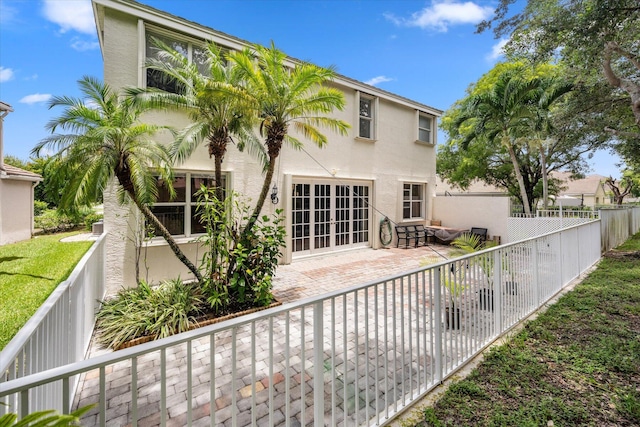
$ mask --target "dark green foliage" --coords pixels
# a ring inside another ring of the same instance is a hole
[[[97,314],[98,341],[105,346],[115,348],[132,339],[144,336],[153,336],[157,338],[163,338],[181,332],[187,331],[196,322],[196,318],[204,309],[204,298],[197,286],[184,283],[179,279],[164,282],[155,288],[143,281],[136,288],[122,289],[114,298],[103,301],[101,309]]]
[[[237,194],[229,194],[224,201],[217,200],[214,190],[202,187],[198,194],[198,213],[207,233],[198,240],[207,248],[202,258],[201,267],[203,271],[205,293],[212,308],[216,311],[223,310],[232,300],[242,304],[249,301],[258,306],[265,306],[272,302],[272,280],[285,240],[285,230],[282,224],[281,210],[276,211],[275,217],[262,216],[250,232],[246,240],[242,240],[241,232],[242,225],[248,218],[250,208],[240,201]]]

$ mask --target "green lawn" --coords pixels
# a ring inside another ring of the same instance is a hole
[[[493,349],[479,366],[465,379],[451,385],[448,390],[433,406],[422,409],[418,414],[418,419],[404,424],[422,426],[621,426],[640,425],[640,233],[621,246],[607,254],[596,269],[580,284],[535,320],[529,323],[506,344]]]
[[[59,283],[67,278],[83,255],[91,246],[93,242],[89,241],[62,243],[59,239],[78,233],[71,232],[61,234],[42,236],[18,243],[0,246],[0,350],[4,348],[12,338],[42,304]]]

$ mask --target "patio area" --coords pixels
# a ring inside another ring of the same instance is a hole
[[[293,316],[276,316],[272,320],[216,334],[213,342],[207,337],[195,341],[188,349],[185,343],[168,348],[164,356],[157,352],[138,357],[135,367],[129,360],[106,367],[106,426],[132,425],[132,408],[136,406],[138,426],[160,426],[164,412],[166,425],[252,425],[286,425],[287,418],[290,426],[310,425],[314,418],[312,402],[300,401],[313,388],[311,355],[314,347],[314,328],[304,326],[313,315],[313,307]],[[358,425],[371,419],[402,397],[420,377],[430,375],[432,361],[424,354],[417,355],[422,361],[408,370],[403,362],[417,356],[404,353],[415,351],[389,345],[402,339],[402,326],[397,326],[397,333],[391,326],[385,343],[378,342],[382,337],[368,339],[360,344],[346,325],[372,323],[374,318],[396,318],[396,311],[389,308],[407,303],[397,296],[407,291],[401,286],[388,291],[389,304],[377,306],[356,301],[355,305],[339,298],[331,308],[327,303],[323,308],[325,365],[331,364],[332,385],[325,388],[325,405],[339,413],[324,421],[326,425]],[[274,280],[274,296],[284,304],[291,303],[419,268],[422,261],[431,264],[444,260],[450,250],[447,246],[435,245],[408,249],[363,249],[296,260],[292,264],[279,267]],[[80,383],[75,402],[76,408],[98,402],[100,391],[98,369],[87,373]],[[369,385],[381,381],[397,384],[390,393],[371,397]],[[83,418],[83,426],[100,425],[100,414],[96,407]],[[159,380],[164,376],[166,381],[167,406],[163,412]],[[291,331],[287,334],[276,335],[276,341],[265,338],[273,331],[285,331],[290,323]],[[92,345],[90,349],[90,357],[111,352]],[[132,393],[132,372],[137,371],[136,393]],[[357,390],[340,385],[353,382],[354,376]],[[160,357],[166,358],[166,370],[162,373]],[[363,299],[375,297],[372,293],[361,293]],[[415,337],[428,332],[415,330]],[[277,335],[291,337],[277,341]],[[408,319],[398,317],[399,325]],[[274,387],[268,387],[271,378]],[[131,405],[135,396],[137,405]],[[191,412],[187,409],[190,400]]]

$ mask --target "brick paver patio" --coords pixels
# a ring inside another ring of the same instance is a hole
[[[215,416],[214,425],[231,426],[234,416],[237,425],[251,425],[253,420],[259,425],[284,425],[286,412],[291,426],[309,425],[313,422],[312,402],[302,390],[311,391],[314,383],[308,373],[313,371],[312,361],[307,359],[313,352],[313,327],[299,327],[314,315],[311,307],[304,312],[305,320],[289,319],[291,337],[300,337],[297,343],[282,338],[270,346],[265,338],[273,331],[283,331],[287,320],[282,316],[275,316],[271,324],[267,321],[256,323],[254,331],[247,324],[234,332],[226,331],[215,336],[215,352],[212,366],[209,337],[201,338],[192,344],[191,389],[192,425],[211,425],[211,416]],[[361,303],[344,305],[338,299],[334,308],[333,318],[347,316],[332,325],[330,307],[323,307],[325,372],[329,363],[333,366],[334,388],[325,386],[325,408],[333,404],[344,412],[339,418],[325,420],[325,424],[350,425],[363,422],[400,398],[406,384],[416,381],[417,375],[426,375],[432,362],[424,354],[416,366],[408,368],[399,362],[416,355],[405,354],[407,349],[397,349],[373,339],[373,332],[361,343],[345,325],[389,316],[386,307],[378,307],[378,313]],[[450,248],[441,246],[429,246],[411,249],[362,249],[299,260],[277,269],[273,291],[279,302],[288,303],[365,283],[418,268],[424,259],[431,264],[445,259]],[[138,426],[160,425],[161,376],[166,376],[167,426],[187,425],[187,344],[172,346],[166,350],[166,373],[160,372],[160,353],[151,353],[137,359]],[[125,361],[106,368],[106,426],[132,425],[131,361]],[[81,406],[97,402],[99,394],[99,374],[97,370],[86,374],[80,383],[75,404]],[[372,396],[369,384],[374,381],[396,384],[389,395]],[[99,424],[98,408],[94,408],[83,420],[83,425],[90,426]],[[111,351],[91,346],[91,357]],[[211,377],[215,377],[215,397],[210,398]],[[346,390],[340,384],[352,384],[355,376],[358,390],[349,385]],[[288,401],[284,391],[286,381],[291,386]],[[305,396],[305,413],[301,411],[301,396]],[[239,374],[232,380],[232,362]],[[392,342],[395,331],[391,330],[388,341]],[[417,308],[415,316],[420,315],[422,308]],[[304,352],[298,348],[301,341]]]

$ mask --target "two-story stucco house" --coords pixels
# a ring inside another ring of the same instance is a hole
[[[437,121],[442,111],[339,75],[331,84],[343,91],[346,99],[346,109],[333,114],[352,125],[348,135],[342,136],[327,130],[328,144],[323,150],[308,142],[303,151],[284,148],[272,183],[277,189],[277,197],[265,204],[264,213],[269,214],[278,209],[284,209],[288,236],[282,263],[289,263],[297,258],[358,248],[380,248],[379,223],[386,216],[396,223],[423,223],[430,219],[435,187],[435,153]],[[153,55],[150,38],[154,36],[180,45],[191,59],[194,51],[210,39],[226,49],[241,49],[250,43],[131,0],[92,0],[103,58],[105,82],[115,89],[130,85],[145,87],[156,84],[145,68],[146,55]],[[200,183],[213,175],[213,163],[204,146],[187,161],[177,166],[176,186],[180,196],[174,201],[160,199],[154,207],[155,212],[173,220],[171,229],[186,254],[196,263],[202,253],[193,241],[198,231],[192,195]],[[134,211],[119,207],[115,195],[105,194],[105,230],[107,234],[107,270],[109,291],[134,284],[135,246],[134,232],[138,219]],[[258,161],[230,147],[223,164],[226,187],[255,200],[259,193],[263,179]],[[147,246],[142,262],[152,280],[189,275],[162,240],[154,240]],[[180,128],[189,123],[186,115],[175,113],[154,113],[147,118]],[[169,137],[163,137],[162,142],[170,142]]]

